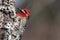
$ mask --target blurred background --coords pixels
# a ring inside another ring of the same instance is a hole
[[[31,11],[31,16],[29,22],[29,28],[25,30],[27,31],[24,32],[24,35],[22,39],[23,40],[60,40],[60,0],[16,0],[16,8],[27,8],[28,9]],[[19,11],[16,9],[17,13]]]

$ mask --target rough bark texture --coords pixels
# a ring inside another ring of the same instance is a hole
[[[24,31],[24,29],[20,24],[20,18],[16,16],[15,5],[14,7],[15,1],[16,0],[0,0],[0,40],[21,40],[22,35]],[[22,27],[22,31],[21,29]],[[20,28],[20,26],[21,26],[21,27]]]

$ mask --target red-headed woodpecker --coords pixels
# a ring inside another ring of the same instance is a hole
[[[20,10],[22,9],[18,9],[21,11],[15,15],[17,16],[21,19],[20,24],[21,31],[24,32],[23,29],[24,31],[24,27],[25,29],[28,25],[28,21],[30,16],[30,10],[29,10],[25,8],[24,9]]]

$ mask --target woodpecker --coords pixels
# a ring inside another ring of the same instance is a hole
[[[18,9],[21,11],[17,13],[16,16],[18,16],[21,20],[22,27],[23,26],[25,26],[30,17],[30,10],[29,10],[25,8],[23,9]]]
[[[21,39],[25,30],[25,28],[27,25],[28,21],[30,17],[30,10],[26,9],[27,8],[21,9],[17,8],[21,11],[17,13],[16,16],[20,18],[21,22],[20,20],[20,32],[21,32],[20,36],[21,34],[20,39]]]

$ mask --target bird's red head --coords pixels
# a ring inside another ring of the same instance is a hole
[[[23,11],[16,14],[17,16],[26,17],[28,20],[30,16],[30,10],[29,10],[25,8],[24,9],[20,11]]]
[[[30,15],[30,10],[26,9],[23,9],[24,12],[25,10],[25,14],[28,19],[29,19]]]

